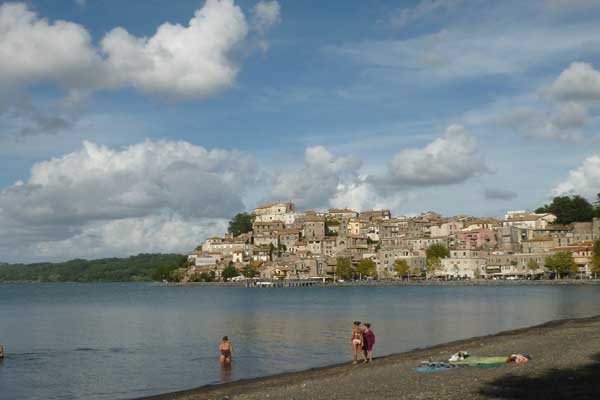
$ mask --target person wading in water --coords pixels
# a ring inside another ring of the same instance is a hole
[[[221,342],[219,347],[220,353],[220,360],[221,364],[230,364],[232,360],[233,349],[233,345],[229,342],[228,336],[224,336]]]

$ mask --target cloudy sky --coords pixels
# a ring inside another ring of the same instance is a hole
[[[140,252],[188,251],[208,235],[222,233],[230,216],[264,201],[293,199],[300,208],[354,207],[360,209],[388,207],[396,214],[413,214],[430,209],[449,214],[502,215],[506,209],[533,209],[557,194],[578,193],[592,199],[600,188],[600,2],[593,0],[500,1],[486,0],[326,1],[258,0],[127,0],[127,7],[119,0],[35,0],[0,3],[0,261],[60,260],[75,257],[123,256]]]

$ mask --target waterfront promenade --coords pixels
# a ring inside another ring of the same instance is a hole
[[[505,332],[490,336],[469,339],[377,359],[370,365],[357,365],[345,364],[277,376],[237,382],[211,387],[152,397],[156,400],[259,399],[293,399],[297,400],[320,399],[515,399],[600,399],[600,316],[592,318],[556,321],[534,327]],[[507,364],[498,368],[484,369],[473,367],[451,369],[443,372],[419,373],[414,370],[422,359],[444,360],[458,350],[467,350],[471,355],[486,356],[508,355],[512,353],[528,353],[534,358],[526,365]]]

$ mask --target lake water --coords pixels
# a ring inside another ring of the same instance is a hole
[[[370,321],[377,336],[376,355],[400,352],[419,347],[536,324],[553,319],[600,315],[600,286],[446,286],[424,287],[396,286],[253,289],[230,287],[176,287],[137,284],[0,284],[0,342],[6,346],[7,357],[0,364],[0,399],[126,399],[201,386],[206,384],[266,375],[347,361],[351,358],[349,340],[352,320]],[[219,338],[227,334],[235,344],[234,365],[230,371],[221,370],[218,359]]]

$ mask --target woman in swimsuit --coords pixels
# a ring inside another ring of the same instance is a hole
[[[351,341],[353,353],[353,364],[357,364],[358,352],[362,353],[363,339],[362,331],[360,328],[360,321],[354,321],[354,328],[353,326]],[[363,355],[364,361],[366,362],[366,358],[364,354]]]
[[[228,337],[224,335],[221,342],[219,347],[220,353],[220,360],[221,364],[227,364],[231,363],[232,360],[233,346],[229,341]]]

